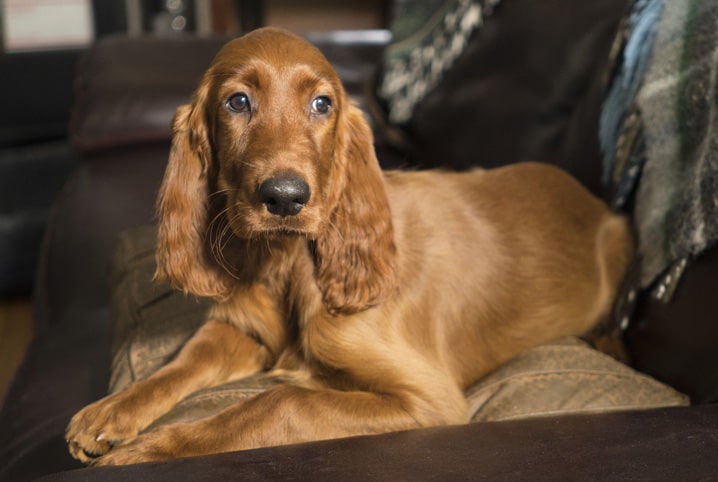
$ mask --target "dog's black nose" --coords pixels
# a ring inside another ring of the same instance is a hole
[[[283,216],[292,216],[297,215],[310,199],[310,188],[304,180],[298,177],[290,176],[278,177],[271,178],[265,181],[259,186],[258,193],[260,202],[266,205],[269,212],[276,215]]]

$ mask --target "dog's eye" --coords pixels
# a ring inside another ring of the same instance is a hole
[[[227,101],[226,106],[232,111],[237,113],[241,113],[250,112],[251,108],[249,99],[247,95],[243,93],[236,93],[231,96]]]
[[[323,115],[327,114],[330,110],[332,105],[331,100],[326,96],[318,96],[312,101],[311,106],[311,113],[315,115]]]

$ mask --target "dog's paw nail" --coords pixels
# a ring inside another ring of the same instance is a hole
[[[101,456],[102,454],[92,452],[88,450],[83,448],[82,451],[85,456],[90,459],[95,459]]]

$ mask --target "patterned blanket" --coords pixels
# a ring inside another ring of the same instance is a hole
[[[683,0],[679,1],[635,0],[615,49],[615,65],[611,83],[605,99],[600,126],[600,137],[604,155],[605,179],[616,207],[632,207],[638,239],[638,282],[640,288],[653,288],[656,298],[668,300],[688,261],[718,241],[718,134],[716,130],[718,98],[718,0]]]
[[[378,95],[387,102],[389,120],[400,125],[410,119],[417,104],[440,83],[445,73],[461,54],[474,31],[482,25],[485,17],[490,15],[500,0],[404,0],[395,4],[394,20],[391,27],[393,38],[392,42],[385,51],[383,79],[378,89]]]

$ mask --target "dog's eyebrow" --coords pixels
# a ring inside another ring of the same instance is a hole
[[[260,74],[260,70],[254,62],[240,63],[226,61],[217,63],[212,70],[212,76],[215,81],[221,84],[230,80],[237,79],[253,88],[259,88],[261,83]]]
[[[337,89],[336,83],[329,77],[306,65],[299,65],[295,77],[295,84],[299,89],[308,91],[317,90],[328,91],[324,93],[329,93],[333,94]]]
[[[235,68],[227,72],[222,76],[224,81],[239,78],[245,84],[253,88],[259,88],[261,83],[260,80],[260,76],[256,68],[252,66],[242,66],[244,67]]]

